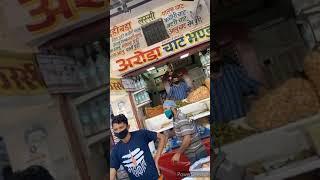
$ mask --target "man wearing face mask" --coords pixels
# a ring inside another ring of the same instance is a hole
[[[200,136],[197,131],[197,127],[196,127],[195,123],[189,120],[186,115],[176,108],[176,106],[175,102],[170,100],[166,100],[163,105],[163,107],[165,110],[165,114],[168,119],[173,119],[174,128],[176,136],[180,139],[182,140],[181,146],[180,147],[175,154],[172,159],[174,163],[178,162],[180,159],[181,154],[183,153],[187,156],[191,163],[192,164],[198,160],[202,158],[204,158],[208,156],[208,154],[203,144],[202,144]]]
[[[177,74],[173,74],[172,85],[171,83],[170,90],[168,96],[169,99],[177,101],[180,100],[186,99],[188,94],[189,91],[190,93],[191,87],[189,87],[185,81],[181,80],[181,77]]]
[[[246,115],[247,109],[245,99],[246,96],[258,95],[259,88],[261,84],[253,79],[249,78],[243,67],[237,62],[231,58],[224,56],[220,55],[220,49],[216,48],[213,52],[213,60],[211,66],[211,85],[214,89],[210,92],[210,96],[213,100],[211,105],[211,109],[213,110],[212,116],[210,118],[211,124],[213,121],[218,122],[227,122],[233,120],[238,119]]]
[[[153,180],[157,180],[159,176],[158,171],[158,161],[166,143],[166,137],[162,134],[145,130],[140,130],[133,132],[129,132],[129,127],[127,118],[122,114],[112,117],[112,128],[116,137],[117,137],[121,140],[112,150],[110,158],[110,179],[115,180],[117,172],[121,164],[124,167],[129,176],[130,180],[144,180],[148,179]],[[151,141],[155,141],[159,140],[158,148],[156,154],[153,158],[148,145]]]

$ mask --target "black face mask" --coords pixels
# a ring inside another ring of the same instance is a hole
[[[114,133],[116,137],[118,137],[120,139],[124,139],[128,134],[128,129],[126,129],[118,133]]]

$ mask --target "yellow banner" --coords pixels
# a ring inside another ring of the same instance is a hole
[[[0,54],[0,95],[34,95],[47,93],[45,86],[42,82],[40,77],[36,70],[35,66],[32,60],[19,60],[15,58],[9,57],[3,57],[2,58]]]
[[[123,91],[125,90],[122,84],[122,83],[121,79],[111,78],[110,81],[110,91]]]

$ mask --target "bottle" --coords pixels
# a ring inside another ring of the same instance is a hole
[[[199,52],[200,60],[202,65],[203,65],[207,64],[205,62],[206,60],[204,56],[201,52]]]
[[[146,101],[149,101],[150,99],[149,95],[146,90],[145,92],[144,90],[145,98],[146,96]]]
[[[138,81],[136,80],[134,80],[135,89],[139,90],[137,89],[139,89]]]
[[[208,47],[207,52],[205,58],[206,56],[205,60],[206,58],[206,65],[209,64],[210,64],[210,50]]]
[[[87,68],[85,68],[79,61],[75,64],[77,64],[78,74],[79,72],[79,77],[81,85],[84,89],[88,89],[88,84],[87,79],[89,75],[88,70],[87,72]]]
[[[137,81],[138,89],[141,89],[142,88],[140,78],[138,78]]]
[[[88,87],[88,82],[89,74],[88,70],[85,66],[84,59],[85,57],[83,49],[79,48],[72,48],[74,49],[70,49],[69,54],[70,57],[74,57],[76,60],[76,65],[78,72],[78,74],[80,81],[81,86],[85,89],[89,88]]]
[[[105,96],[101,96],[103,97],[99,97],[99,105],[98,105],[100,112],[101,116],[101,120],[102,128],[103,130],[107,129],[107,125],[108,113],[108,109],[106,105],[106,103],[107,97]]]
[[[82,127],[84,136],[88,136],[92,134],[92,130],[90,122],[91,122],[90,115],[87,109],[85,108],[79,108],[79,117]]]
[[[141,78],[142,83],[142,87],[145,88],[146,88],[147,85],[143,78]]]
[[[90,45],[87,45],[86,47],[87,57],[87,61],[89,73],[89,80],[90,78],[89,88],[93,88],[97,87],[98,83],[99,85],[96,71],[96,66],[94,61],[93,60],[91,56],[92,52]]]
[[[135,94],[134,97],[137,105],[138,103],[139,105],[139,101],[138,94]]]
[[[94,50],[95,50],[97,54],[96,55],[96,69],[100,84],[100,85],[108,83],[107,82],[107,75],[108,77],[107,71],[108,67],[107,66],[107,59],[103,55],[103,51],[99,41],[97,41],[93,43]]]
[[[144,91],[142,92],[141,93],[141,97],[142,95],[143,102],[145,102],[147,98],[145,95],[145,91]]]
[[[145,88],[144,81],[142,77],[140,79],[141,88]]]
[[[95,100],[91,100],[89,103],[90,112],[92,119],[92,125],[94,133],[98,132],[99,131],[101,126],[100,121],[99,110],[96,105],[96,100],[94,99]]]
[[[143,100],[142,101],[141,93],[139,93],[137,94],[138,98],[138,104],[141,104]]]

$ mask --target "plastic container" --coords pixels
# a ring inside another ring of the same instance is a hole
[[[189,175],[190,162],[186,156],[182,154],[180,158],[180,160],[177,164],[173,164],[173,163],[171,160],[175,153],[175,151],[173,151],[168,153],[167,153],[160,157],[159,162],[159,168],[161,172],[161,173],[164,177],[165,180],[180,180],[184,178]],[[203,142],[208,154],[210,154],[210,140],[209,138],[202,141]]]

